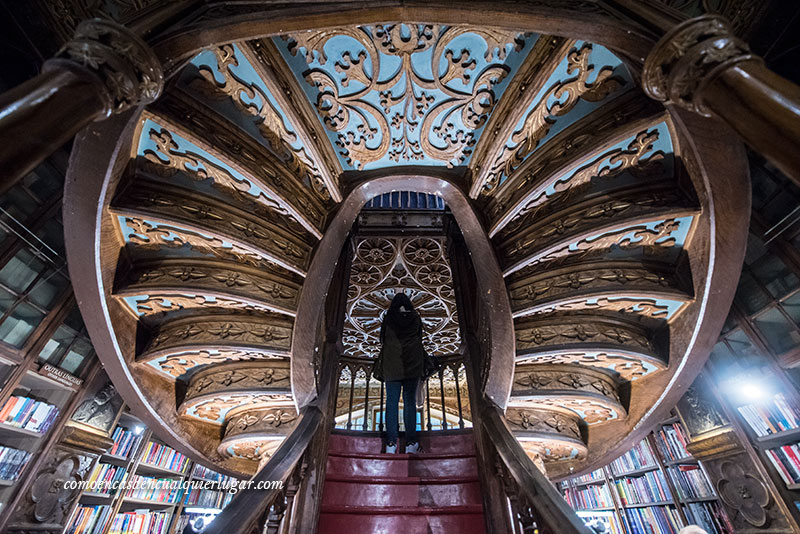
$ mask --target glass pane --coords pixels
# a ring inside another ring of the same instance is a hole
[[[716,365],[728,367],[732,365],[736,365],[737,357],[728,347],[723,341],[719,341],[713,348],[710,356]]]
[[[8,311],[13,305],[17,300],[17,296],[9,292],[4,289],[0,288],[0,315],[1,315]]]
[[[744,271],[740,279],[735,296],[735,300],[740,307],[749,315],[762,309],[772,301],[771,297],[764,292],[758,285],[753,277]]]
[[[800,345],[800,332],[777,308],[773,307],[756,317],[754,321],[759,330],[764,336],[770,348],[777,354],[781,354],[795,347]]]
[[[773,255],[769,254],[751,266],[751,272],[768,290],[775,298],[781,298],[800,285],[800,281],[793,271],[786,266],[781,259]]]
[[[792,318],[799,326],[800,324],[800,290],[792,295],[783,300],[782,304],[783,308]]]
[[[752,208],[760,213],[766,202],[770,200],[777,191],[779,186],[774,179],[760,164],[751,165],[752,195]]]
[[[61,368],[71,373],[75,373],[85,358],[89,356],[92,352],[92,347],[88,342],[82,339],[78,339],[72,347],[60,365]]]
[[[22,346],[36,327],[38,326],[45,315],[28,304],[23,302],[18,305],[11,314],[0,326],[0,339],[18,348]]]
[[[13,289],[20,292],[24,291],[36,277],[39,273],[45,269],[44,263],[35,257],[27,248],[21,250],[0,269],[0,282]]]
[[[726,339],[734,352],[741,358],[753,360],[760,360],[764,357],[762,355],[753,344],[748,336],[741,330],[736,330],[728,335]]]
[[[39,238],[48,246],[54,250],[62,259],[65,257],[64,236],[64,232],[63,225],[60,220],[60,213],[45,223],[36,233]],[[53,257],[53,251],[44,251],[49,257]]]
[[[748,239],[745,257],[745,264],[750,265],[768,253],[765,245],[761,239],[754,234],[748,234]]]
[[[80,311],[77,305],[75,305],[68,314],[63,323],[68,326],[77,332],[84,332],[85,328]]]
[[[67,348],[77,335],[77,332],[68,327],[61,325],[56,331],[52,337],[47,343],[40,353],[38,358],[50,362],[57,362]]]
[[[24,178],[22,182],[32,194],[42,202],[59,193],[62,187],[62,177],[60,172],[46,164],[39,166],[36,170]]]
[[[722,333],[724,334],[728,332],[737,326],[737,322],[735,318],[730,314],[726,317],[726,318],[725,322],[723,326]]]
[[[28,298],[33,302],[44,308],[49,310],[54,303],[63,292],[67,288],[69,284],[68,280],[60,274],[56,273],[49,273],[45,277],[39,280],[29,294]]]

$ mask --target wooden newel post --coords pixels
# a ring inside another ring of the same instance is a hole
[[[163,89],[163,75],[160,63],[147,44],[129,29],[108,20],[94,19],[83,22],[77,27],[74,37],[59,52],[56,57],[45,62],[42,74],[0,96],[0,192],[5,191],[89,123],[155,100]]]
[[[800,184],[800,87],[769,71],[758,56],[753,55],[746,44],[733,34],[724,18],[714,15],[706,15],[685,21],[672,28],[659,40],[645,61],[642,79],[644,91],[654,99],[679,106],[705,116],[714,116],[726,122],[753,148],[760,153],[796,183]]]

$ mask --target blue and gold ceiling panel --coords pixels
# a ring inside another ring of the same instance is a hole
[[[536,36],[513,31],[472,27],[417,24],[396,24],[344,28],[293,34],[274,40],[294,72],[327,129],[332,143],[337,147],[344,169],[374,169],[400,164],[443,165],[451,166],[466,164],[489,116],[512,76],[536,40]]]
[[[303,134],[302,125],[292,123],[299,120],[292,114],[288,113],[284,97],[272,76],[259,72],[239,44],[226,44],[213,49],[204,51],[194,58],[190,64],[195,68],[187,68],[182,72],[181,85],[187,92],[238,125],[253,138],[269,149],[286,164],[293,174],[325,202],[341,199],[333,174],[325,165],[314,143],[309,143],[309,138]],[[268,68],[263,64],[258,63],[258,69]]]
[[[630,74],[622,61],[604,47],[578,41],[550,75],[548,80],[518,120],[514,129],[499,152],[494,154],[489,154],[483,170],[478,176],[483,194],[491,194],[535,151],[537,147],[571,123],[589,114],[611,96],[632,85]]]

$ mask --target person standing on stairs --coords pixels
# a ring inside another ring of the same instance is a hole
[[[373,371],[374,377],[386,382],[386,422],[387,426],[386,439],[386,453],[396,453],[398,448],[399,416],[399,401],[402,389],[404,408],[404,420],[406,444],[405,453],[419,453],[416,423],[416,391],[424,371],[425,350],[422,339],[422,322],[420,316],[414,309],[409,297],[403,293],[398,293],[394,297],[384,317],[380,332],[381,350]]]

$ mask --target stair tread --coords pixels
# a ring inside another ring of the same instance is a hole
[[[468,514],[483,514],[483,504],[456,505],[441,507],[395,506],[359,506],[322,504],[321,509],[321,513],[326,514],[345,514],[368,515],[445,515]]]
[[[336,475],[327,475],[325,480],[361,484],[400,484],[404,485],[409,484],[460,484],[478,482],[478,476],[403,476],[399,477],[383,476],[358,476]]]

